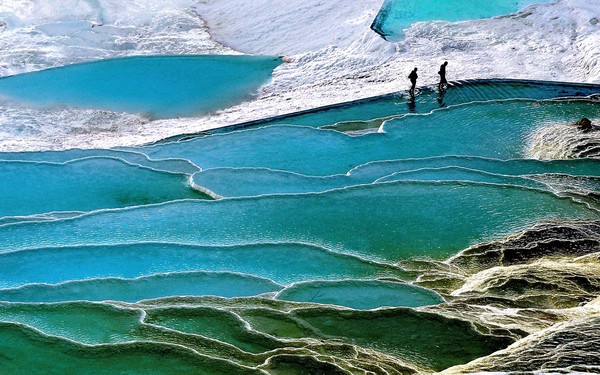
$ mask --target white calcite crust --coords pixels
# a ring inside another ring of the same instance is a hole
[[[381,0],[306,0],[300,3],[283,0],[231,0],[123,1],[101,0],[94,2],[70,0],[20,0],[0,4],[0,48],[5,51],[0,66],[0,75],[14,74],[77,62],[120,56],[162,54],[272,54],[284,56],[285,63],[275,70],[272,81],[263,87],[257,98],[242,104],[200,117],[154,121],[136,121],[124,126],[110,123],[101,126],[91,140],[87,132],[63,134],[59,126],[29,130],[13,126],[23,114],[18,113],[0,118],[0,127],[3,131],[0,150],[10,151],[80,147],[107,147],[146,143],[177,134],[194,132],[325,105],[409,89],[407,75],[414,66],[419,66],[418,86],[436,84],[439,64],[445,60],[449,61],[447,79],[508,78],[600,83],[600,3],[583,0],[558,0],[552,3],[532,5],[515,14],[487,19],[461,22],[432,21],[415,23],[405,31],[406,37],[398,43],[387,42],[369,28],[381,5]],[[67,129],[85,127],[84,119],[81,126],[75,124]]]

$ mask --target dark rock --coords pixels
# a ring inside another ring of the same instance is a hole
[[[584,131],[585,132],[593,130],[594,128],[591,121],[587,118],[583,118],[580,120],[575,124],[578,128],[579,129]]]

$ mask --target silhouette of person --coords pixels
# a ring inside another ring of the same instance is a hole
[[[438,73],[440,76],[440,81],[438,85],[439,92],[445,89],[445,85],[449,84],[448,83],[446,79],[446,67],[448,63],[446,60],[440,67],[440,69]]]
[[[416,85],[417,77],[418,79],[417,71],[417,67],[415,67],[411,72],[408,77],[410,79],[411,83],[411,87],[409,91],[409,94],[412,96],[410,97],[414,97],[414,93]]]

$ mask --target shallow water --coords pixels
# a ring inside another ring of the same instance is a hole
[[[261,85],[267,82],[274,68],[281,63],[279,58],[272,56],[211,56],[154,56],[124,58],[77,64],[7,77],[0,79],[0,97],[6,100],[19,102],[39,108],[60,107],[88,108],[141,114],[154,118],[167,118],[191,116],[232,106],[252,97]]]
[[[365,279],[382,277],[407,278],[408,276],[396,267],[338,253],[324,248],[300,244],[264,244],[221,247],[206,247],[164,243],[137,243],[129,245],[41,248],[1,254],[2,287],[16,287],[33,283],[44,283],[55,284],[72,280],[82,280],[112,277],[134,278],[149,274],[191,271],[199,269],[212,272],[219,271],[248,274],[270,279],[278,283],[286,284],[308,280]],[[40,268],[39,264],[51,264],[52,266]]]
[[[310,282],[295,284],[279,292],[275,298],[289,301],[318,303],[336,305],[365,310],[386,306],[396,307],[401,306],[414,307],[438,304],[444,301],[440,296],[425,289],[402,283],[379,281],[353,281],[317,282]]]
[[[5,355],[15,362],[0,361],[1,370],[13,373],[35,371],[56,357],[64,363],[55,372],[104,366],[107,373],[128,369],[133,373],[160,372],[302,373],[308,368],[322,372],[429,373],[460,365],[503,349],[516,340],[566,318],[544,309],[582,307],[600,287],[592,274],[597,267],[599,190],[600,160],[593,158],[542,160],[531,159],[531,136],[558,124],[567,128],[566,147],[579,132],[571,123],[583,116],[598,120],[599,101],[584,96],[600,89],[591,85],[497,82],[457,84],[446,93],[447,105],[440,106],[436,93],[424,91],[417,101],[422,110],[408,113],[404,96],[389,96],[257,123],[181,139],[170,139],[153,145],[107,150],[75,150],[0,154],[3,196],[12,198],[0,203],[0,314]],[[503,308],[528,307],[528,316],[505,314]],[[32,363],[23,360],[31,349],[41,354]],[[564,257],[565,270],[557,272],[555,257]],[[137,357],[135,368],[127,363]]]
[[[460,155],[504,159],[512,159],[525,157],[527,137],[537,129],[555,123],[570,123],[581,117],[594,117],[598,112],[598,103],[593,101],[544,102],[529,100],[497,101],[452,107],[425,115],[411,115],[389,120],[382,125],[379,132],[356,137],[336,132],[306,127],[274,126],[229,133],[212,137],[194,139],[187,142],[171,143],[142,148],[129,149],[145,153],[152,158],[182,158],[190,160],[204,169],[220,167],[260,167],[321,176],[344,173],[356,166],[375,160],[418,158],[449,155]],[[266,154],[256,145],[258,138],[262,147],[268,148],[271,152]]]
[[[142,205],[186,198],[204,199],[209,198],[191,188],[188,181],[189,176],[182,173],[163,172],[126,163],[120,159],[106,158],[89,158],[61,164],[44,162],[14,162],[6,161],[0,162],[0,193],[4,198],[0,204],[0,216],[25,216],[60,211],[90,211],[98,209]]]

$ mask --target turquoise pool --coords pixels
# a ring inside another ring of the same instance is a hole
[[[273,56],[237,56],[208,55],[204,56],[149,56],[113,59],[72,65],[35,72],[0,78],[0,96],[5,100],[12,100],[39,107],[52,107],[69,106],[79,108],[91,108],[144,114],[152,118],[167,118],[197,115],[237,104],[254,96],[259,88],[269,80],[273,71],[281,62],[280,58]]]
[[[404,35],[404,30],[414,23],[423,21],[440,20],[453,22],[494,17],[517,12],[529,5],[550,2],[554,0],[471,0],[456,1],[423,0],[385,0],[371,28],[387,40],[394,41],[400,40]]]

